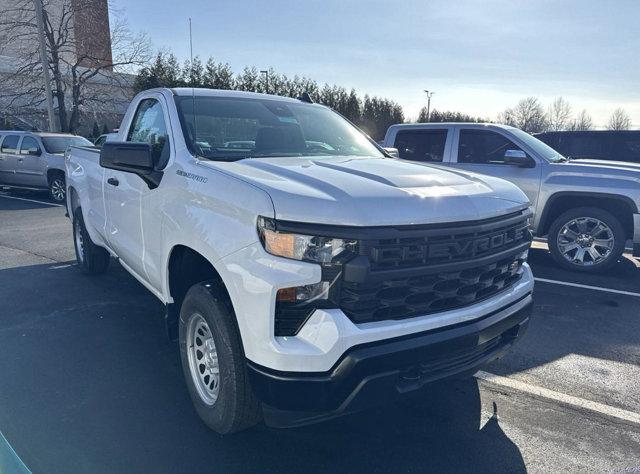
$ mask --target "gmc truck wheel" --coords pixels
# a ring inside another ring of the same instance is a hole
[[[51,199],[56,202],[61,202],[65,201],[66,197],[66,184],[64,175],[58,174],[52,176],[49,183],[49,191]]]
[[[197,413],[208,426],[220,434],[227,434],[243,430],[256,424],[261,418],[261,409],[251,390],[246,370],[246,362],[234,313],[228,298],[220,296],[215,283],[204,282],[191,287],[185,297],[181,307],[179,325],[179,338],[182,366],[187,386]]]
[[[93,243],[86,229],[83,218],[81,209],[79,208],[73,212],[73,233],[74,245],[78,267],[85,274],[100,274],[106,271],[110,262],[110,256],[107,250]]]
[[[595,273],[608,268],[615,264],[623,253],[626,240],[624,230],[618,219],[610,213],[601,209],[590,207],[582,207],[568,210],[559,216],[550,226],[548,238],[549,248],[556,262],[566,269],[583,272]]]

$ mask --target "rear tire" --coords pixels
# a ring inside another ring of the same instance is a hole
[[[221,434],[227,434],[244,430],[258,423],[261,418],[261,408],[251,389],[246,369],[246,362],[234,313],[228,298],[217,288],[215,283],[205,282],[192,286],[187,293],[181,307],[179,325],[179,338],[182,367],[188,389],[196,411],[202,420],[212,429]]]
[[[555,219],[549,228],[548,243],[552,255],[558,264],[566,269],[586,273],[596,273],[608,269],[616,263],[623,253],[626,239],[624,230],[619,220],[609,212],[595,207],[582,207],[568,210]]]
[[[85,226],[81,209],[77,208],[73,214],[73,233],[74,245],[78,267],[84,274],[93,275],[105,273],[108,268],[110,261],[110,256],[107,250],[95,244],[91,239]]]
[[[64,174],[60,173],[56,173],[51,176],[49,182],[49,194],[51,199],[55,202],[60,203],[66,201],[66,182]]]

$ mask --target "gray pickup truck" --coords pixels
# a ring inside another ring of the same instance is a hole
[[[585,272],[596,272],[608,268],[620,258],[627,240],[633,241],[633,256],[640,257],[640,164],[634,163],[591,160],[570,160],[531,135],[516,128],[493,124],[435,123],[431,124],[402,124],[390,126],[382,145],[398,149],[399,158],[432,165],[440,165],[497,177],[508,180],[520,187],[529,198],[534,215],[532,227],[536,236],[548,236],[549,249],[556,261],[564,268]]]
[[[71,146],[92,146],[91,142],[82,137],[68,134],[15,131],[0,131],[0,186],[39,190],[48,190],[52,199],[57,202],[64,202],[66,194],[64,156],[65,151]]]

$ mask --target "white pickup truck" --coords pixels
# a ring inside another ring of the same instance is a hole
[[[178,339],[186,382],[198,415],[213,429],[224,434],[245,428],[262,419],[275,426],[299,425],[358,410],[445,377],[474,373],[481,365],[504,354],[527,327],[532,304],[533,278],[526,260],[530,243],[528,199],[517,187],[505,181],[466,172],[430,168],[387,157],[375,143],[330,109],[310,102],[307,95],[299,100],[259,94],[199,89],[159,89],[142,92],[132,102],[114,141],[107,141],[101,148],[73,147],[66,156],[68,200],[78,264],[85,273],[104,273],[112,256],[166,306],[165,320],[170,336]]]

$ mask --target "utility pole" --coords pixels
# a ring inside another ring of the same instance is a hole
[[[269,94],[269,71],[267,70],[262,70],[259,72],[265,75],[266,85],[266,93]]]
[[[49,70],[48,58],[46,48],[44,28],[43,9],[42,0],[34,0],[36,18],[39,34],[40,58],[43,71],[43,78],[44,82],[47,105],[48,120],[49,126],[49,131],[53,132],[57,131],[56,121],[54,113],[53,102]]]
[[[435,92],[427,90],[424,90],[425,94],[426,93],[428,101],[427,108],[427,122],[431,121],[430,120],[430,103],[432,95],[436,93]]]

